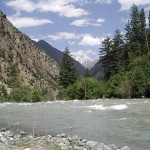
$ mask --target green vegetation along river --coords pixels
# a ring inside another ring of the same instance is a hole
[[[113,143],[121,146],[125,145],[129,146],[133,150],[150,150],[150,108],[150,99],[131,99],[127,100],[108,99],[104,100],[99,100],[79,101],[77,100],[65,102],[63,101],[58,102],[32,103],[0,103],[0,125],[10,124],[27,131],[31,133],[35,125],[35,132],[41,134],[45,134],[45,118],[48,133],[54,135],[64,132],[67,134],[70,134],[70,127],[73,127],[73,134],[76,134],[89,140],[93,140],[104,143],[109,144]]]

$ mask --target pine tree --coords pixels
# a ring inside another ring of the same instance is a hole
[[[150,9],[149,11],[148,22],[149,23],[148,27],[150,28]]]
[[[130,22],[129,20],[128,23],[126,25],[125,30],[126,32],[125,36],[125,40],[128,44],[130,41],[130,35],[131,31]]]
[[[147,43],[147,37],[146,24],[145,13],[143,7],[140,12],[140,36],[141,50],[141,54],[143,55],[147,53],[147,46],[145,45],[147,45],[146,41]]]
[[[124,44],[123,39],[121,33],[121,31],[117,29],[116,29],[114,37],[111,41],[110,38],[105,39],[102,43],[102,48],[100,48],[100,53],[104,55],[105,56],[100,57],[100,61],[102,62],[104,69],[105,78],[106,80],[110,78],[113,75],[119,72],[125,68],[125,64],[123,60],[124,59],[126,60],[123,47]]]
[[[112,65],[111,60],[111,56],[112,58],[111,53],[112,48],[111,45],[112,47],[112,42],[110,38],[108,37],[102,41],[102,48],[101,46],[99,53],[100,51],[100,61],[103,65],[104,69],[104,76],[107,81],[109,79],[111,75],[113,70],[110,68],[112,68],[111,65]]]
[[[149,54],[150,52],[149,44],[150,42],[150,12],[149,10],[148,23],[148,28],[145,29],[145,34],[146,48],[146,54]]]
[[[62,87],[66,88],[70,85],[74,84],[77,79],[77,73],[75,69],[75,67],[73,61],[73,60],[70,55],[70,52],[67,46],[65,50],[63,53],[63,58],[61,63],[61,67],[60,74],[59,83]]]
[[[130,15],[131,21],[130,22],[131,32],[130,36],[131,34],[130,38],[130,42],[139,42],[140,38],[140,31],[139,33],[140,29],[140,14],[138,8],[134,3],[132,7],[131,5],[131,11]]]
[[[100,51],[100,57],[108,54],[111,50],[111,46],[112,42],[110,38],[108,37],[102,41],[102,48],[101,46],[99,53]]]
[[[127,31],[125,36],[126,38],[127,43],[128,41],[128,47],[127,45],[128,52],[130,59],[132,59],[143,54],[144,52],[143,47],[145,47],[145,17],[144,9],[140,9],[142,10],[140,12],[138,8],[134,3],[132,7],[131,6],[130,20],[126,26],[125,30]]]
[[[113,40],[112,49],[111,54],[112,52],[112,58],[111,62],[112,61],[114,66],[113,67],[114,72],[113,73],[112,75],[117,73],[123,68],[122,63],[122,59],[126,59],[127,58],[123,58],[123,43],[124,45],[123,39],[121,33],[121,31],[117,29],[116,28],[115,34]]]

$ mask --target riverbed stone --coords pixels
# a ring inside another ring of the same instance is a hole
[[[105,143],[101,143],[97,145],[96,146],[93,150],[102,150],[100,149],[105,150],[111,150],[113,149],[109,146],[104,144]]]
[[[91,148],[97,145],[99,143],[95,141],[87,141],[86,144],[86,146],[90,146]]]
[[[11,133],[9,129],[8,131],[4,132],[4,136],[9,136]]]
[[[63,133],[59,135],[63,138],[67,137],[66,136],[66,135],[67,134]]]
[[[53,137],[49,134],[48,137],[50,139]]]
[[[122,150],[130,150],[130,148],[126,146],[125,146],[120,149]]]
[[[58,135],[54,137],[55,136],[48,135],[47,137],[45,136],[34,136],[33,138],[32,134],[22,136],[22,135],[14,133],[13,134],[10,130],[4,132],[0,132],[0,149],[3,145],[3,150],[31,150],[31,148],[19,148],[15,147],[16,145],[17,144],[22,143],[20,144],[26,143],[33,144],[34,142],[34,148],[33,146],[32,150],[46,150],[44,146],[46,138],[51,144],[59,146],[61,149],[62,150],[67,150],[71,149],[78,150],[130,150],[127,146],[121,147],[117,149],[117,148],[114,144],[108,145],[103,144],[105,143],[99,143],[95,141],[88,141],[85,139],[81,138],[76,135],[72,136],[73,137],[68,136],[64,133]],[[11,149],[10,147],[11,145]]]
[[[69,136],[68,138],[67,136],[67,138],[71,143],[73,139],[71,139],[73,138]]]
[[[115,144],[112,144],[108,145],[112,150],[116,150],[118,148]]]
[[[70,142],[65,138],[63,138],[62,141],[64,144],[69,145],[70,145]]]
[[[30,150],[30,148],[26,148],[23,150]]]
[[[22,136],[26,135],[26,132],[22,130],[20,132],[21,137]]]
[[[78,141],[77,145],[81,147],[85,146],[85,143],[81,141]]]
[[[7,145],[8,143],[8,141],[3,135],[0,139],[1,142]]]
[[[79,146],[74,146],[74,149],[76,150],[80,150],[83,149]]]
[[[81,142],[86,143],[88,141],[86,139],[82,139]]]
[[[78,136],[76,135],[75,135],[71,138],[75,141],[76,140],[78,140]]]

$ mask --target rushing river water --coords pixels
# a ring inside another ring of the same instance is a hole
[[[15,125],[27,131],[32,132],[33,127],[35,124],[35,133],[45,134],[45,118],[46,121],[48,133],[53,135],[64,132],[67,134],[70,134],[70,127],[73,127],[73,134],[76,134],[89,140],[93,140],[109,144],[113,143],[119,146],[127,145],[133,150],[150,150],[150,99],[143,99],[121,100],[99,100],[81,101],[73,100],[75,101],[63,102],[64,101],[58,102],[34,103],[35,104],[19,103],[20,104],[12,103],[4,103],[0,104],[0,125],[8,124]]]

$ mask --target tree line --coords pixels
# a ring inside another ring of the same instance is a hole
[[[146,26],[146,18],[144,9],[139,10],[137,6],[133,4],[131,7],[130,18],[128,22],[125,27],[125,35],[122,35],[120,30],[116,29],[115,33],[113,38],[108,37],[104,39],[100,48],[100,55],[99,60],[102,64],[104,69],[104,79],[97,80],[91,77],[89,73],[86,74],[85,77],[79,78],[79,77],[75,70],[74,65],[69,52],[68,48],[64,51],[64,55],[62,63],[62,68],[60,72],[60,77],[59,81],[61,88],[59,91],[58,98],[63,99],[86,99],[109,98],[133,98],[150,97],[150,51],[149,47],[150,41],[150,28]]]

